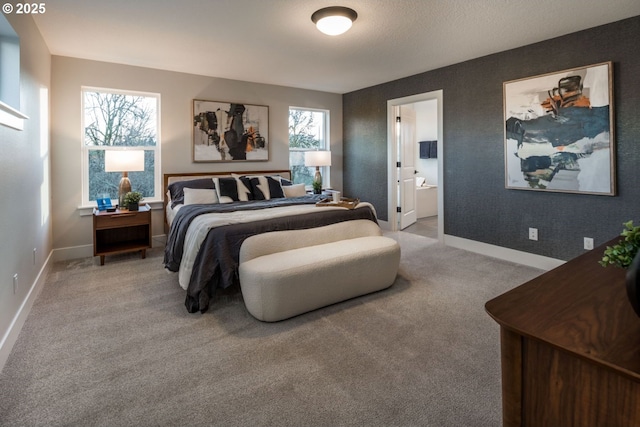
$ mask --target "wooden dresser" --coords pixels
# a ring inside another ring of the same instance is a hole
[[[486,303],[486,311],[501,327],[501,343],[503,426],[567,427],[574,426],[640,426],[640,320],[633,310],[626,296],[625,270],[611,266],[604,268],[598,264],[606,245],[614,244],[619,238],[580,256]]]

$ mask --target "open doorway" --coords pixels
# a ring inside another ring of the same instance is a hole
[[[418,228],[423,231],[429,228],[430,236],[444,241],[443,192],[444,185],[443,178],[443,90],[435,91],[387,101],[388,119],[388,209],[389,227],[393,232],[404,228],[409,231]],[[433,156],[426,160],[420,156],[419,141],[436,139]],[[416,185],[412,186],[406,185],[410,171],[402,165],[403,157],[414,156],[407,164],[414,164],[415,168],[414,172]],[[415,206],[418,224],[414,226],[408,224],[402,210],[410,209]],[[408,109],[415,113],[415,123],[411,125],[412,121],[408,120],[402,126],[401,112]],[[413,134],[412,141],[406,137]],[[407,126],[414,126],[409,132]],[[408,150],[406,144],[411,144]],[[410,186],[413,191],[409,191]]]

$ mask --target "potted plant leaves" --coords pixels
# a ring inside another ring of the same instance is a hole
[[[136,191],[132,191],[125,194],[124,199],[124,207],[131,211],[139,211],[139,203],[143,198],[142,194]]]
[[[634,226],[633,221],[624,222],[625,227],[621,233],[622,239],[612,246],[607,246],[605,250],[602,258],[599,262],[602,266],[613,265],[626,269],[625,284],[628,298],[636,314],[640,317],[640,254],[639,250],[640,246],[640,226]]]
[[[320,181],[313,181],[312,185],[314,194],[321,194],[322,192],[322,182]]]
[[[621,234],[622,239],[616,244],[612,246],[607,246],[605,250],[602,259],[598,262],[603,266],[612,265],[623,268],[629,267],[637,253],[640,246],[640,226],[634,226],[633,221],[629,221],[623,224],[625,227]]]

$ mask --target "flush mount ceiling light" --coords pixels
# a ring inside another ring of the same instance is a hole
[[[328,35],[338,35],[343,33],[350,29],[353,22],[357,17],[357,13],[352,9],[345,7],[335,6],[321,9],[312,14],[311,19],[320,31]]]

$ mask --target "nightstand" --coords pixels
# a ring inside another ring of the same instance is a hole
[[[139,211],[120,211],[110,212],[94,210],[93,219],[93,234],[94,256],[100,256],[100,264],[104,265],[105,256],[121,252],[140,251],[143,259],[146,257],[146,249],[152,247],[151,232],[151,216],[150,207],[148,206],[141,206]]]

